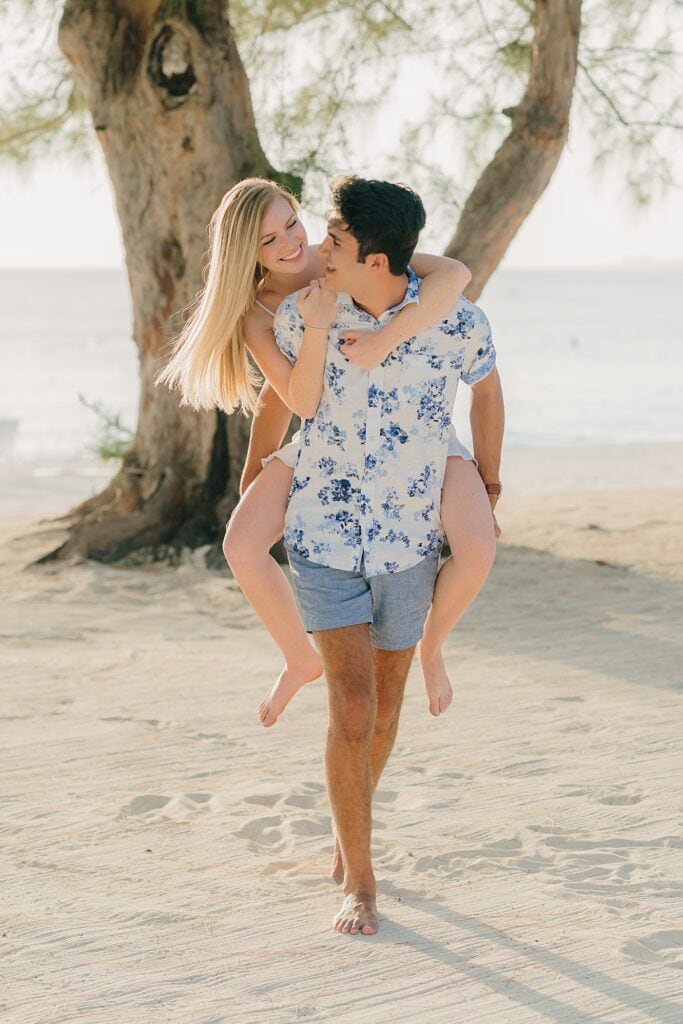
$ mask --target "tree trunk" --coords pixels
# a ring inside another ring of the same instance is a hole
[[[111,562],[139,548],[177,549],[216,541],[235,502],[249,425],[243,417],[180,409],[176,393],[152,385],[167,343],[181,329],[182,311],[202,287],[203,255],[207,247],[206,225],[225,191],[242,177],[258,174],[287,181],[271,168],[259,144],[246,77],[220,0],[66,0],[58,38],[87,100],[112,180],[124,243],[134,311],[134,334],[140,357],[141,396],[136,436],[120,470],[106,489],[65,516],[69,532],[67,542],[44,559],[83,556]],[[474,272],[468,295],[476,298],[553,175],[566,141],[576,71],[581,0],[536,0],[533,16],[534,32],[528,86],[519,105],[507,111],[512,129],[473,188],[446,254],[462,258]]]
[[[140,402],[136,436],[119,472],[103,492],[74,509],[66,518],[70,538],[46,558],[83,556],[105,561],[118,559],[137,548],[196,546],[217,540],[238,495],[239,474],[249,432],[245,418],[215,412],[200,414],[179,406],[178,394],[153,384],[167,345],[182,327],[182,311],[201,289],[209,220],[225,191],[241,178],[255,174],[278,178],[261,150],[255,126],[248,83],[221,0],[66,0],[60,25],[59,42],[85,95],[113,186],[124,245],[134,313],[134,335],[140,359]]]
[[[464,207],[454,236],[446,249],[446,255],[459,257],[472,271],[472,279],[466,291],[471,300],[476,300],[522,224],[548,185],[557,166],[568,135],[570,110],[575,83],[581,16],[581,0],[536,0],[532,17],[534,31],[527,88],[519,105],[504,112],[512,121],[510,132],[480,176]]]

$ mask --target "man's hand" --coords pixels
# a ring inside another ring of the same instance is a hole
[[[499,499],[499,495],[488,495],[491,508],[494,527],[494,531],[496,539],[500,538],[502,531],[498,523],[495,513],[495,508]]]
[[[341,352],[351,363],[368,372],[380,365],[392,350],[392,346],[388,348],[383,336],[383,331],[369,332],[361,332],[348,330],[343,333]]]

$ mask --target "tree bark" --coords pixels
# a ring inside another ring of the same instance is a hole
[[[225,191],[239,179],[256,173],[296,185],[296,179],[273,171],[261,148],[255,127],[248,82],[226,17],[224,0],[65,0],[58,40],[86,97],[112,180],[123,239],[134,310],[134,337],[139,350],[141,395],[136,435],[121,468],[106,489],[65,516],[69,534],[66,543],[43,559],[85,557],[114,562],[138,548],[163,550],[216,542],[238,495],[239,476],[247,442],[248,420],[216,412],[201,414],[179,407],[177,395],[152,384],[170,338],[181,330],[182,311],[201,289],[207,223]],[[519,105],[507,111],[512,129],[473,188],[447,252],[465,261],[474,273],[467,295],[476,298],[553,175],[566,141],[576,72],[581,0],[536,0],[533,15],[534,32],[528,86]]]
[[[532,16],[533,34],[529,75],[526,91],[518,105],[505,111],[511,122],[511,130],[479,178],[464,207],[454,236],[444,254],[462,259],[472,271],[472,279],[466,291],[469,298],[476,300],[519,229],[548,185],[557,166],[568,136],[570,112],[575,83],[581,16],[581,0],[536,0]]]
[[[241,417],[216,412],[200,414],[179,406],[178,394],[153,384],[168,344],[182,326],[182,311],[201,290],[208,222],[226,189],[250,174],[282,179],[269,164],[258,141],[247,79],[224,11],[225,3],[214,0],[66,0],[60,24],[59,42],[85,95],[112,182],[123,239],[134,314],[133,332],[140,360],[140,402],[136,436],[119,472],[102,493],[79,506],[67,516],[68,541],[46,558],[90,557],[111,562],[138,548],[195,546],[217,540],[238,494],[239,473],[247,441],[248,423]]]

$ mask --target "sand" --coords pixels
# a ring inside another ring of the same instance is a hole
[[[340,897],[327,875],[333,845],[322,768],[326,705],[324,684],[307,686],[272,731],[257,725],[256,705],[278,670],[279,656],[229,576],[205,570],[200,551],[173,568],[118,569],[88,563],[63,569],[25,567],[60,536],[58,528],[32,522],[16,502],[2,522],[1,826],[3,987],[0,997],[3,1024],[287,1024],[291,1022],[501,1024],[679,1024],[683,1019],[683,879],[681,694],[683,690],[683,486],[644,486],[601,491],[554,486],[547,461],[540,488],[511,486],[499,513],[505,536],[487,589],[448,641],[448,660],[456,687],[454,706],[441,720],[429,718],[418,672],[412,670],[397,744],[376,796],[373,847],[379,886],[381,932],[373,938],[339,936],[329,928]]]

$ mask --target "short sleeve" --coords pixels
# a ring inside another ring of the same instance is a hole
[[[471,385],[476,383],[488,375],[494,367],[496,362],[496,353],[492,338],[491,328],[487,317],[479,307],[474,306],[474,321],[467,338],[461,374],[461,378],[466,384]]]
[[[296,295],[290,295],[285,298],[276,311],[273,328],[276,344],[280,350],[293,365],[296,361],[299,352],[304,331],[303,320],[296,306]]]

